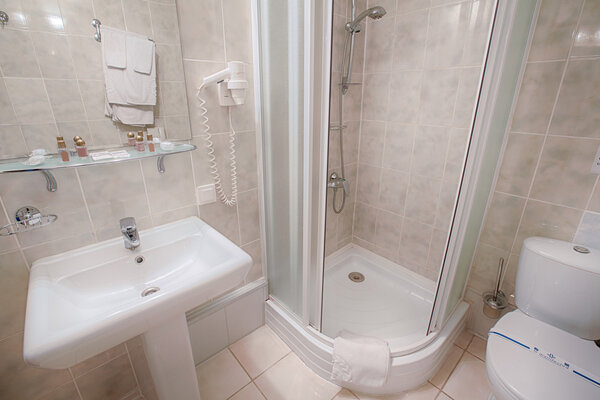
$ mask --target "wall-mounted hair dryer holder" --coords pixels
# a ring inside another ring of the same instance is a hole
[[[203,87],[216,83],[218,88],[218,94],[219,104],[222,106],[228,106],[243,105],[245,102],[246,93],[248,86],[248,82],[245,78],[245,66],[243,62],[237,61],[233,61],[227,63],[227,68],[209,76],[203,79]]]

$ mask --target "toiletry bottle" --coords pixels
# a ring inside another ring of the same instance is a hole
[[[58,152],[58,153],[64,163],[70,161],[70,157],[69,152],[66,146],[66,144],[64,140],[57,140]]]
[[[76,148],[78,156],[84,158],[82,157],[87,157],[89,154],[87,147],[84,140],[80,138],[76,142]]]
[[[128,145],[130,146],[134,146],[136,145],[136,141],[135,134],[132,132],[128,132],[127,136],[128,140]]]
[[[139,135],[138,135],[136,139],[136,150],[139,152],[143,152],[145,151],[145,147],[144,140],[143,136]]]
[[[83,139],[79,136],[74,136],[73,139],[74,144],[76,145],[77,141]]]
[[[147,134],[147,138],[148,150],[151,152],[155,152],[155,145],[153,141],[153,135],[151,134]]]

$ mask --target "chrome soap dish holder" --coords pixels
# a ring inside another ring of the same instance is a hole
[[[0,236],[8,236],[37,229],[50,224],[56,221],[58,215],[52,214],[42,215],[40,211],[36,207],[30,206],[25,206],[18,209],[15,215],[16,222],[5,225],[0,228]]]

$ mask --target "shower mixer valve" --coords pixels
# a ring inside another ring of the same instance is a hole
[[[333,172],[330,176],[327,185],[328,188],[332,188],[335,191],[340,188],[343,188],[346,195],[348,196],[350,193],[349,183],[345,178],[341,177],[338,176],[336,172]]]

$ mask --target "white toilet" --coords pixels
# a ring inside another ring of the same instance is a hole
[[[577,400],[600,399],[600,348],[594,341],[600,338],[600,250],[576,246],[572,243],[539,237],[525,239],[520,256],[516,281],[516,302],[518,309],[503,316],[489,332],[486,356],[486,368],[493,395],[497,400],[520,399],[532,400],[569,399]]]

